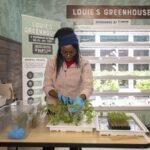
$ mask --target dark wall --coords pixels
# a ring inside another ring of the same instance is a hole
[[[21,43],[17,42],[14,41],[0,36],[0,81],[3,83],[12,83],[13,88],[14,92],[15,98],[22,99],[22,64]]]

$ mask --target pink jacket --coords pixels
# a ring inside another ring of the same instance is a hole
[[[56,56],[49,59],[46,66],[44,82],[43,88],[47,96],[47,102],[49,103],[53,103],[54,100],[55,99],[48,95],[48,93],[51,89],[55,89],[55,91],[67,97],[70,96],[74,99],[77,95],[78,96],[82,94],[85,94],[88,99],[91,94],[92,94],[93,88],[93,79],[91,67],[89,63],[85,58],[81,57],[80,60],[80,66],[78,67],[74,64],[72,64],[68,69],[65,63],[64,61],[64,63],[62,68],[61,68],[58,76],[56,80],[56,68],[55,66]]]

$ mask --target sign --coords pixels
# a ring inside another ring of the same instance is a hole
[[[45,69],[47,61],[47,59],[56,54],[57,52],[57,43],[55,43],[54,38],[53,39],[55,33],[60,27],[60,22],[57,21],[44,19],[30,16],[22,15],[22,57],[23,87],[23,102],[26,104],[31,104],[36,103],[40,101],[44,104],[44,99],[45,95],[43,89],[43,82]]]
[[[108,19],[106,18],[115,19],[150,19],[150,6],[105,6],[87,5],[67,5],[67,18],[76,19]]]
[[[131,25],[131,20],[129,19],[94,19],[93,22],[94,25],[107,25],[105,24],[111,25],[109,24],[114,25]]]

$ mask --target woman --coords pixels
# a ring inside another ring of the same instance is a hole
[[[46,66],[44,82],[44,86],[43,88],[46,94],[47,99],[46,100],[47,103],[56,103],[57,100],[63,101],[64,104],[71,103],[80,105],[81,109],[82,109],[85,100],[87,100],[92,93],[93,87],[92,89],[93,80],[91,67],[88,61],[80,55],[78,40],[72,28],[65,27],[60,29],[55,33],[55,34],[54,38],[58,38],[58,49],[57,56],[55,56],[49,59]],[[71,112],[76,112],[80,110],[74,109],[74,108],[69,110]],[[79,148],[75,147],[70,147],[71,150],[76,149],[76,150]]]

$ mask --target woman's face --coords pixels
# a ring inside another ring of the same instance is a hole
[[[72,60],[76,53],[76,49],[71,45],[67,45],[63,46],[60,48],[62,56],[63,56],[65,60],[70,61],[68,60]]]

